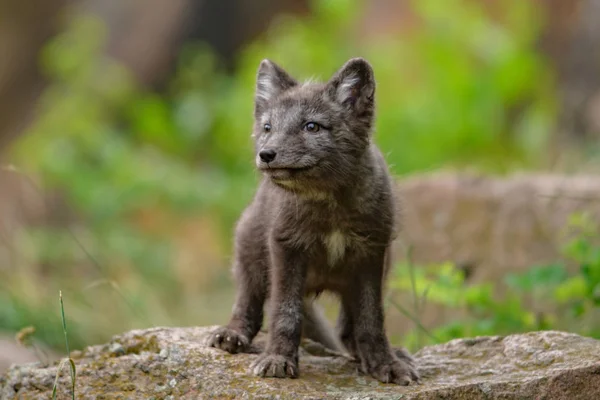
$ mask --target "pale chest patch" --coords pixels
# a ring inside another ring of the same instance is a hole
[[[330,266],[334,265],[344,257],[346,250],[349,244],[349,237],[340,231],[336,230],[324,236],[323,241],[327,254],[328,262]]]

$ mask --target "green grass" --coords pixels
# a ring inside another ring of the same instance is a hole
[[[63,367],[67,361],[70,367],[71,385],[71,396],[73,400],[75,400],[76,371],[76,366],[71,356],[66,322],[62,292],[63,291],[59,291],[61,317],[66,349],[67,354],[67,358],[60,361],[59,366],[58,366],[52,392],[52,399],[55,400],[57,395],[58,380]]]

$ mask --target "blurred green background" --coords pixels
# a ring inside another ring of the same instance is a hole
[[[259,177],[253,168],[250,136],[255,73],[261,58],[271,58],[301,80],[313,77],[325,80],[350,57],[363,56],[373,64],[377,82],[376,140],[398,178],[439,169],[472,170],[500,176],[518,171],[593,171],[597,160],[598,104],[600,61],[596,47],[598,30],[586,30],[584,24],[600,25],[600,19],[586,23],[586,1],[490,0],[361,1],[357,0],[269,1],[216,0],[88,1],[40,0],[28,6],[0,0],[0,38],[14,54],[0,60],[0,133],[5,167],[0,252],[0,330],[12,334],[28,326],[35,326],[34,340],[61,353],[63,340],[57,293],[62,289],[72,348],[105,341],[124,330],[159,325],[207,325],[227,322],[233,299],[229,262],[234,222],[253,195]],[[506,280],[514,289],[509,297],[496,297],[492,283],[465,286],[464,277],[451,263],[416,269],[410,262],[399,262],[391,287],[467,312],[465,319],[443,326],[415,327],[408,335],[392,337],[414,349],[420,345],[466,335],[502,333],[555,327],[567,314],[580,321],[596,310],[600,293],[600,249],[584,217],[573,217],[577,229],[586,228],[565,251],[586,268],[569,276],[561,263],[541,267]],[[527,308],[525,299],[540,293],[558,307],[540,319]],[[418,320],[418,311],[391,302],[389,312]],[[578,328],[582,333],[599,335],[596,325],[588,323]]]

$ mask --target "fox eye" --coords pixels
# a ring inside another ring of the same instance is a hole
[[[320,125],[316,123],[312,122],[308,122],[304,127],[304,130],[314,133],[319,131],[320,129]]]
[[[267,123],[265,123],[263,128],[265,132],[270,132],[271,130],[271,125]]]

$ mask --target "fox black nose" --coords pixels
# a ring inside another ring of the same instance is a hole
[[[268,163],[274,160],[276,156],[276,152],[274,150],[268,149],[267,150],[263,150],[259,152],[259,156],[262,161],[266,163]]]

